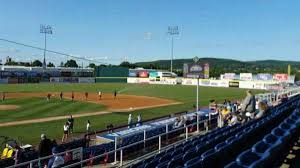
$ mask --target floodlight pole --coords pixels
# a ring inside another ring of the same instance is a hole
[[[43,25],[40,25],[40,33],[43,33],[44,35],[44,52],[43,65],[43,69],[46,69],[46,60],[45,56],[46,57],[47,41],[47,34],[52,34],[52,27],[48,25],[47,26]]]
[[[173,57],[174,59],[173,55],[174,51],[173,53],[174,47],[174,35],[178,35],[179,33],[178,26],[169,26],[168,29],[168,33],[171,37],[171,60],[170,71],[173,72]]]
[[[197,91],[196,96],[196,102],[197,100],[196,105],[196,112],[200,111],[199,110],[199,77],[197,77],[197,86],[196,93]]]
[[[172,35],[171,40],[171,64],[170,71],[173,72],[173,59],[174,59],[173,55],[174,43],[174,39]]]
[[[44,70],[46,67],[46,59],[45,58],[46,54],[47,40],[47,33],[44,33],[45,36],[44,41],[44,52],[43,65]]]

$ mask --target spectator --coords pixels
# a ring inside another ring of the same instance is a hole
[[[229,123],[230,126],[240,123],[240,119],[237,113],[233,113],[231,116],[231,118],[228,123]]]
[[[113,131],[113,124],[109,123],[111,124],[107,125],[107,127],[108,133],[112,133]]]
[[[45,134],[41,134],[41,139],[38,150],[38,155],[40,158],[45,157],[51,155],[51,150],[53,146],[53,144],[50,139],[47,138]],[[44,160],[40,163],[38,163],[43,165],[40,165],[40,167],[44,167],[44,165],[47,165],[48,160]]]
[[[287,94],[284,94],[281,99],[281,103],[283,103],[288,101],[288,97]]]
[[[52,151],[53,157],[49,160],[48,164],[48,168],[57,168],[64,164],[64,158],[61,156],[56,154],[60,153],[59,152],[57,147],[54,147],[53,149],[52,147]]]
[[[64,134],[63,135],[62,139],[62,143],[66,142],[68,137],[69,127],[68,122],[66,122],[63,127]]]
[[[45,134],[41,134],[41,140],[39,146],[38,153],[39,151],[39,157],[43,157],[51,155],[51,153],[52,145],[53,145],[50,139],[47,138]]]
[[[132,128],[132,121],[133,123],[132,118],[132,114],[129,114],[128,121],[128,128]]]
[[[70,163],[73,159],[72,152],[66,152],[65,156],[64,157],[64,163],[66,164]],[[67,151],[71,150],[72,149],[68,148]]]
[[[14,150],[15,150],[14,158],[15,162],[15,164],[17,164],[23,161],[21,160],[22,158],[22,148],[21,150],[20,146],[17,145]]]
[[[217,109],[217,104],[215,100],[210,100],[209,107],[211,111],[215,112]]]
[[[140,113],[137,117],[137,125],[135,126],[141,126],[142,124],[142,118]]]
[[[245,116],[247,112],[251,114],[249,115],[253,115],[255,111],[255,102],[256,104],[255,98],[251,91],[249,90],[245,93],[247,93],[247,95],[245,99],[243,100],[241,109],[242,113],[242,115],[244,115]]]
[[[263,102],[259,102],[258,105],[258,112],[255,116],[255,119],[258,119],[264,116],[266,113],[268,109],[268,105],[267,104]]]
[[[173,123],[173,128],[179,128],[180,119],[179,115],[178,118],[177,116],[174,124]]]
[[[71,114],[70,117],[67,122],[68,122],[69,128],[69,133],[73,133],[73,130],[74,120]]]

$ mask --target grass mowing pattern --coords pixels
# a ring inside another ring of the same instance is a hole
[[[7,99],[4,103],[1,100],[0,104],[11,104],[21,106],[17,109],[13,110],[0,111],[0,123],[5,122],[21,120],[50,117],[66,115],[83,113],[88,112],[93,112],[105,110],[105,106],[99,104],[77,101],[73,102],[69,100],[59,101],[61,100],[53,98],[48,102],[43,98],[34,98]]]
[[[139,110],[132,112],[135,121],[137,115],[141,113],[143,119],[148,119],[186,110],[191,109],[195,103],[196,90],[196,86],[188,86],[176,85],[172,86],[166,85],[153,85],[131,84],[101,83],[97,83],[95,84],[20,84],[0,85],[0,91],[11,92],[40,92],[49,91],[58,92],[63,91],[96,92],[100,90],[107,93],[111,93],[116,89],[123,94],[128,94],[148,96],[158,97],[176,100],[184,103],[183,104],[177,105],[153,108],[149,109]],[[66,120],[58,120],[60,121],[47,122],[35,124],[30,124],[18,126],[4,127],[0,128],[0,135],[5,135],[16,139],[20,139],[23,143],[28,143],[35,144],[39,141],[41,133],[46,133],[51,138],[61,138],[63,131],[63,125]],[[113,123],[115,126],[125,124],[127,123],[127,118],[129,113],[123,113],[117,113],[86,117],[75,119],[75,131],[84,132],[87,120],[90,120],[92,124],[92,129],[104,129],[108,123]],[[201,106],[209,105],[208,104],[209,99],[214,99],[218,101],[222,101],[225,99],[242,99],[245,95],[245,90],[236,88],[224,88],[200,87],[199,93],[200,97],[199,102]],[[80,106],[76,107],[63,105],[64,109],[66,113],[73,110],[69,108],[76,110]],[[38,115],[50,115],[50,111],[47,113]],[[261,92],[263,91],[255,91],[255,93]],[[7,116],[3,115],[0,119]],[[31,103],[28,99],[27,101],[27,103]],[[16,101],[21,101],[17,99]],[[53,113],[58,113],[54,111]]]

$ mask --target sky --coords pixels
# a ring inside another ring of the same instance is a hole
[[[18,0],[2,0],[0,7],[0,39],[6,39],[44,48],[44,35],[39,33],[41,24],[51,25],[53,29],[53,34],[47,36],[47,49],[86,58],[109,64],[118,64],[123,61],[136,62],[171,58],[171,38],[167,33],[168,26],[178,26],[180,35],[174,36],[174,58],[210,57],[235,59],[245,61],[270,59],[300,61],[300,1],[296,0],[204,0],[95,0],[28,0],[24,1]],[[43,51],[16,45],[0,41],[0,59],[10,56],[17,61],[28,61],[43,58]],[[46,60],[57,63],[70,59],[65,56],[47,53]],[[94,61],[82,63],[87,64]]]

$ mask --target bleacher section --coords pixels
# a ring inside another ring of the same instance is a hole
[[[195,137],[166,151],[164,151],[136,164],[130,166],[130,168],[146,168],[155,167],[159,168],[166,167],[181,167],[198,168],[223,167],[227,165],[227,167],[264,167],[264,165],[269,165],[266,167],[272,167],[281,162],[287,151],[289,143],[297,137],[300,130],[300,113],[298,109],[299,105],[299,96],[294,96],[289,101],[273,108],[271,114],[264,117],[259,120],[253,120],[243,125],[237,125],[229,127],[225,127],[211,132],[203,136]],[[262,139],[264,144],[260,143]],[[261,150],[265,148],[265,152]],[[237,162],[231,162],[235,160]]]

